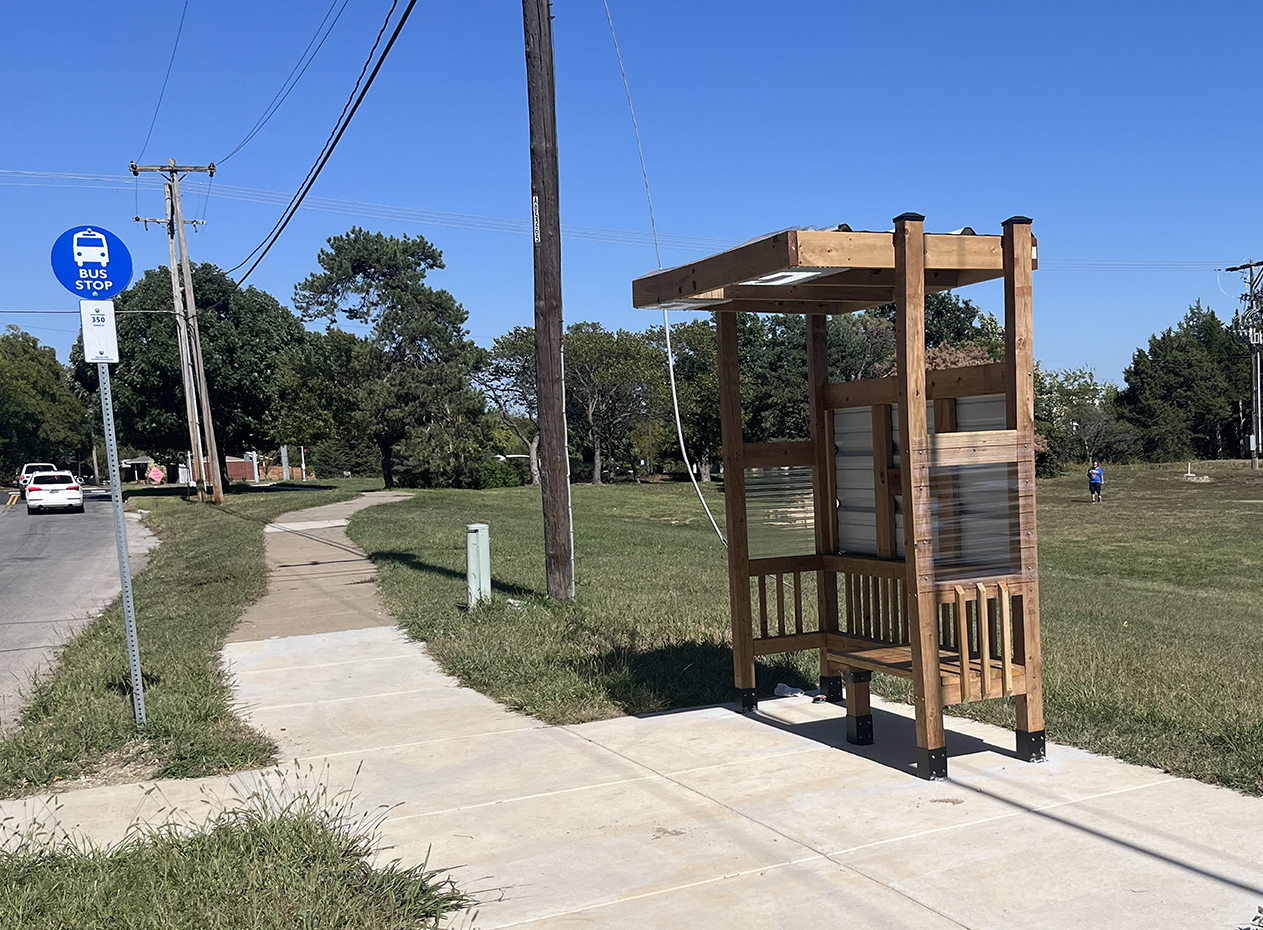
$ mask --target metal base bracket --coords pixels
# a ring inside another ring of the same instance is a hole
[[[931,750],[917,747],[917,776],[926,780],[943,780],[948,777],[946,748],[942,748]]]
[[[870,745],[874,743],[873,719],[872,714],[853,716],[848,715],[846,719],[846,734],[847,742],[856,745]]]
[[[1020,760],[1030,762],[1042,762],[1047,760],[1046,743],[1046,730],[1032,731],[1017,730],[1016,735],[1016,753]]]
[[[758,703],[755,688],[737,688],[735,691],[735,701],[736,709],[742,713],[752,713],[757,709]]]
[[[843,678],[840,674],[831,676],[821,676],[819,679],[819,690],[826,698],[827,702],[840,704],[844,701]]]

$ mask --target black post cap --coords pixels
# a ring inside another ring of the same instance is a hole
[[[912,212],[906,212],[897,216],[893,220],[893,222],[898,223],[902,221],[911,221],[924,222],[925,218],[924,215]]]
[[[1002,226],[1015,225],[1031,225],[1034,221],[1029,217],[1017,215],[1002,221]]]

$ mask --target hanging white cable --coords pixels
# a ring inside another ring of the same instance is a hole
[[[668,312],[664,307],[663,312],[666,355],[673,409],[680,451],[687,472],[699,499],[721,543],[727,548],[727,542],[704,497],[687,455],[676,386]],[[662,263],[646,165],[628,81],[618,44],[608,0],[603,0],[629,107],[645,187],[655,251],[659,269]]]

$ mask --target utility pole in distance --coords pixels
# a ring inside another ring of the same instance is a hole
[[[169,183],[164,183],[166,218],[134,217],[134,221],[148,223],[162,223],[167,229],[169,252],[169,264],[173,294],[173,303],[176,320],[177,339],[189,437],[190,463],[199,500],[204,502],[206,498],[206,483],[203,471],[204,455],[198,412],[198,404],[189,341],[189,323],[181,287],[172,189]]]
[[[1251,358],[1252,409],[1251,427],[1252,431],[1250,450],[1252,470],[1259,470],[1259,446],[1263,439],[1263,407],[1260,385],[1261,372],[1260,349],[1263,344],[1263,268],[1263,262],[1249,262],[1223,270],[1245,273],[1249,289],[1244,297],[1247,306],[1245,312],[1239,317],[1234,336],[1234,341],[1250,346]]]
[[[534,255],[535,330],[542,500],[544,520],[547,593],[556,601],[575,600],[574,557],[567,427],[565,417],[559,201],[559,180],[556,123],[554,65],[550,0],[523,0],[523,12],[529,113]]]
[[[213,163],[207,166],[179,166],[172,157],[166,165],[139,166],[132,162],[128,167],[136,177],[142,171],[151,171],[163,174],[170,191],[184,287],[185,309],[187,314],[189,350],[200,406],[202,428],[205,436],[205,452],[210,464],[209,479],[215,504],[223,504],[222,475],[219,468],[218,452],[201,347],[196,305],[192,282],[179,186],[180,175],[192,172],[205,172],[212,178],[216,169]]]

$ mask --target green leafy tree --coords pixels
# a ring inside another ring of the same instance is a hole
[[[275,393],[269,420],[269,431],[275,444],[295,442],[309,447],[308,462],[318,475],[365,474],[377,470],[378,450],[365,431],[364,402],[364,370],[372,348],[365,339],[337,328],[325,332],[304,332],[302,339],[282,352],[273,383]]]
[[[1136,432],[1118,417],[1116,407],[1118,389],[1114,384],[1098,382],[1091,368],[1081,368],[1047,371],[1037,364],[1034,374],[1035,421],[1038,449],[1037,463],[1041,474],[1050,475],[1059,473],[1072,463],[1087,462],[1097,459],[1116,462],[1131,459],[1136,453]]]
[[[266,441],[270,434],[269,419],[274,393],[273,381],[282,352],[302,338],[301,322],[272,296],[253,287],[242,289],[218,267],[203,262],[192,269],[204,364],[222,471],[228,454],[249,449]],[[119,441],[159,456],[180,457],[188,448],[188,434],[169,272],[167,268],[147,270],[142,279],[116,298],[120,360],[111,373]],[[76,380],[86,391],[97,391],[96,365],[83,362],[81,340],[72,351]]]
[[[593,459],[592,485],[600,485],[607,457],[616,461],[620,454],[628,457],[636,426],[649,416],[656,381],[661,378],[660,359],[641,334],[620,330],[612,332],[595,323],[576,323],[567,328],[564,344],[567,404],[570,421],[581,426],[573,432],[586,437]]]
[[[1151,336],[1147,349],[1138,349],[1124,375],[1127,387],[1118,394],[1119,413],[1138,431],[1144,456],[1151,461],[1174,461],[1190,455],[1208,459],[1245,456],[1248,427],[1240,413],[1247,407],[1250,393],[1248,355],[1233,340],[1230,332],[1211,308],[1204,308],[1197,300],[1177,326]]]
[[[534,328],[518,326],[494,340],[486,367],[477,379],[477,384],[486,394],[503,423],[527,451],[532,485],[540,485],[537,372]]]
[[[341,313],[348,319],[371,324],[370,347],[359,370],[365,390],[361,407],[365,428],[379,449],[386,487],[394,487],[394,449],[415,427],[436,434],[448,429],[448,439],[432,434],[427,446],[436,456],[434,473],[441,473],[439,458],[455,470],[466,453],[456,430],[480,414],[481,400],[471,386],[471,378],[483,363],[483,351],[469,341],[464,327],[468,314],[449,292],[428,287],[424,282],[427,272],[444,267],[441,252],[422,237],[394,237],[354,227],[344,235],[332,237],[316,258],[323,271],[313,273],[295,287],[295,305],[306,319],[326,319],[331,325]]]
[[[721,454],[721,433],[717,355],[717,334],[713,320],[695,319],[671,325],[671,337],[680,420],[687,454],[691,463],[697,466],[700,481],[709,482],[713,465]],[[658,361],[660,390],[653,392],[655,413],[660,428],[654,430],[652,424],[646,424],[646,436],[656,432],[658,441],[652,444],[661,448],[665,458],[678,458],[678,439],[669,387],[664,330],[660,327],[653,327],[645,332],[645,340],[654,348]]]
[[[84,404],[71,388],[67,371],[57,359],[54,348],[40,345],[38,339],[10,324],[0,336],[0,475],[9,476],[27,461],[45,461],[62,464],[65,452],[89,449],[89,416]]]
[[[963,298],[949,290],[927,294],[925,298],[925,339],[927,348],[943,345],[958,346],[967,342],[981,341],[989,347],[994,346],[998,335],[998,349],[1003,352],[1003,331],[1001,325],[994,315],[984,312],[968,298]],[[895,322],[896,304],[886,304],[872,311],[884,317],[893,326]]]

